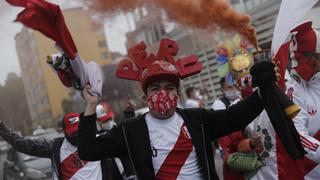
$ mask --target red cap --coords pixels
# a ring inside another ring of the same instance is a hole
[[[80,115],[77,113],[71,113],[73,112],[66,114],[64,117],[64,132],[69,135],[70,135],[78,131],[78,128],[80,120]]]
[[[146,67],[143,71],[141,77],[141,81],[140,81],[143,91],[146,93],[148,85],[154,81],[165,80],[169,81],[177,85],[178,88],[180,80],[180,79],[178,71],[174,65],[166,61],[156,61]]]
[[[97,104],[96,111],[97,117],[97,121],[102,122],[104,122],[113,118],[114,118],[115,115],[114,114],[111,107],[108,103],[103,102],[98,105]]]

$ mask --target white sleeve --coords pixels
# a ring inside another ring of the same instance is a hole
[[[101,97],[102,93],[103,78],[103,74],[101,69],[99,65],[97,63],[93,62],[90,62],[86,64],[86,69],[88,76],[88,81],[92,88],[93,94]]]
[[[224,103],[219,99],[217,99],[217,101],[216,99],[212,105],[212,109],[215,110],[221,110],[226,109],[226,107]]]
[[[293,119],[294,123],[295,126],[300,135],[301,143],[307,153],[306,156],[307,157],[312,160],[318,163],[320,163],[320,147],[319,149],[320,142],[311,136],[310,137],[309,132],[307,128],[308,120],[308,114],[306,111],[306,105],[304,99],[304,93],[302,88],[301,91],[299,87],[294,89],[290,89],[294,91],[292,93],[293,101],[294,103],[300,106],[301,109],[297,116]]]
[[[86,69],[86,62],[83,61],[81,57],[77,54],[75,58],[75,59],[70,60],[70,63],[73,71],[76,76],[80,79],[82,88],[88,83],[88,75]]]
[[[80,79],[82,88],[87,84],[89,83],[91,85],[93,92],[94,95],[101,96],[102,91],[103,77],[102,72],[99,65],[98,64],[94,62],[90,62],[88,63],[84,62],[78,54],[77,54],[75,59],[74,59],[70,61],[72,68],[72,69],[76,76]]]
[[[194,100],[188,99],[185,104],[185,108],[199,108],[199,102],[198,102]]]

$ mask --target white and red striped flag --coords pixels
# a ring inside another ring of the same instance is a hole
[[[280,86],[284,87],[284,79],[287,62],[289,53],[290,41],[290,31],[300,23],[307,12],[311,10],[311,8],[320,0],[282,0],[275,27],[274,32],[271,49],[275,61],[280,61],[280,70],[282,77],[279,83]]]

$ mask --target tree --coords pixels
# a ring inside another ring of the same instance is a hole
[[[7,79],[4,86],[0,86],[0,109],[2,113],[0,113],[0,118],[4,121],[11,127],[25,134],[29,134],[32,130],[32,123],[30,113],[28,108],[27,99],[24,88],[22,78],[17,76],[18,75],[14,73],[10,73],[7,75]]]

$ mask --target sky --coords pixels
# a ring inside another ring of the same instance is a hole
[[[14,72],[20,75],[20,69],[17,55],[16,53],[15,40],[14,38],[16,33],[20,31],[23,26],[18,23],[13,22],[16,16],[22,9],[14,7],[14,8],[10,7],[5,1],[0,1],[0,52],[1,58],[0,73],[0,83],[2,86],[5,82],[8,73]],[[105,20],[105,25],[104,25],[108,43],[109,50],[126,54],[125,41],[125,34],[128,30],[128,24],[126,16],[122,15],[118,15],[111,20]],[[52,0],[50,1],[59,4],[64,7],[74,6],[75,5],[72,1],[68,0]]]
[[[3,84],[5,80],[8,73],[11,72],[15,72],[19,74],[20,73],[20,69],[19,64],[17,60],[17,57],[15,47],[14,35],[21,29],[21,25],[20,24],[11,22],[13,21],[18,10],[10,9],[6,6],[4,6],[4,3],[0,3],[1,8],[0,9],[2,11],[0,15],[0,26],[1,24],[0,33],[0,53],[1,57],[0,74],[0,84]]]

